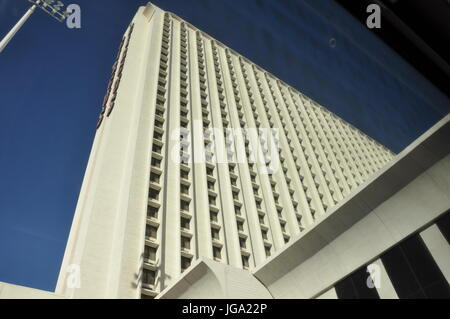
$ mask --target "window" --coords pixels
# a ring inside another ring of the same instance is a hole
[[[181,247],[184,249],[190,249],[190,238],[184,237],[182,235],[181,240]]]
[[[450,211],[447,211],[443,216],[438,219],[436,223],[441,232],[446,239],[449,244],[450,244]]]
[[[221,259],[221,248],[217,247],[214,246],[213,249],[213,253],[214,259],[219,260]]]
[[[208,175],[213,176],[214,168],[207,167],[206,170]]]
[[[211,211],[210,214],[211,221],[216,222],[218,222],[218,213],[216,212]]]
[[[237,227],[239,231],[244,231],[243,222],[241,221],[237,221]]]
[[[209,181],[208,182],[208,189],[214,191],[215,187],[214,189],[214,184],[216,183]]]
[[[152,158],[151,163],[152,166],[159,168],[161,167],[161,161],[160,159]]]
[[[241,208],[238,206],[234,206],[236,216],[237,215],[241,215]]]
[[[267,230],[262,230],[262,236],[264,240],[268,240],[268,235]]]
[[[150,189],[149,192],[149,198],[151,199],[158,200],[159,198],[159,190]]]
[[[143,280],[143,284],[153,285],[155,284],[155,280],[156,276],[155,271],[150,270],[146,269],[143,269],[143,277],[142,275]]]
[[[239,238],[240,247],[242,248],[246,248],[246,239],[244,238]]]
[[[260,224],[263,224],[264,226],[264,216],[259,215],[259,220]]]
[[[220,239],[219,230],[215,229],[216,228],[211,228],[211,232],[212,238],[218,240]]]
[[[243,267],[244,269],[248,269],[249,267],[249,256],[246,256],[242,255],[242,261]]]
[[[366,266],[360,268],[353,273],[349,276],[337,283],[335,287],[336,293],[339,299],[356,299],[360,298],[367,299],[379,299],[378,293],[375,287],[370,289],[367,284],[367,281],[369,274],[366,270]]]
[[[265,251],[266,257],[270,257],[271,255],[271,251],[270,247],[265,247]]]
[[[182,184],[180,186],[180,190],[182,194],[189,195],[189,186]]]
[[[239,192],[237,192],[233,191],[232,195],[233,193],[233,199],[235,200],[239,200]]]
[[[153,138],[159,140],[161,140],[162,142],[163,134],[158,132],[154,132],[154,134]]]
[[[154,183],[159,183],[160,177],[161,176],[157,174],[152,172],[150,175],[150,181]]]
[[[212,205],[216,205],[216,198],[213,196],[208,196],[209,200],[209,204]]]
[[[146,235],[145,233],[146,237],[147,237],[151,238],[156,239],[157,235],[157,228],[153,226],[149,225],[146,225]]]
[[[155,144],[154,143],[152,148],[153,152],[160,154],[162,149],[163,148],[159,145]]]
[[[181,270],[183,271],[187,269],[190,265],[191,263],[191,259],[183,256],[181,258]]]
[[[156,259],[156,252],[157,252],[156,248],[148,246],[145,246],[144,255],[144,257],[145,259],[149,259],[155,261]]]
[[[161,129],[163,128],[163,122],[162,122],[157,119],[155,119],[155,127],[157,127]]]
[[[189,203],[183,200],[180,201],[180,206],[181,210],[188,211],[189,211]]]
[[[147,213],[148,217],[150,217],[157,218],[158,216],[158,208],[152,206],[148,206],[148,210]]]
[[[418,233],[402,242],[385,253],[381,257],[382,262],[397,293],[400,298],[450,298],[450,288],[445,278]]]
[[[190,220],[184,217],[181,217],[180,222],[182,228],[189,230],[190,228]]]
[[[187,171],[181,170],[180,173],[181,178],[188,179],[189,175],[189,172]]]

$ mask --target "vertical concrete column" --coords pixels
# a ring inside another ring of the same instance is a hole
[[[264,248],[261,231],[259,224],[257,209],[255,202],[249,169],[245,156],[245,145],[244,138],[240,132],[240,123],[237,111],[233,88],[225,50],[220,49],[219,54],[222,67],[222,72],[227,100],[228,110],[232,127],[237,129],[236,133],[234,136],[235,140],[236,152],[243,152],[236,158],[241,159],[245,159],[245,162],[237,162],[238,173],[241,187],[241,192],[243,195],[243,211],[245,211],[246,219],[249,231],[249,235],[255,264],[259,264],[266,258]]]
[[[274,97],[269,88],[269,84],[266,79],[264,72],[258,72],[259,79],[262,84],[263,93],[269,106],[269,111],[266,112],[263,104],[259,106],[259,111],[262,119],[262,123],[270,127],[268,115],[274,119],[274,127],[278,128],[279,134],[279,139],[281,154],[284,158],[287,165],[288,171],[284,173],[281,162],[279,164],[279,169],[274,173],[274,177],[279,189],[283,210],[283,214],[286,218],[289,231],[292,236],[297,236],[300,232],[295,210],[292,204],[292,200],[289,194],[289,188],[286,181],[286,176],[294,180],[298,179],[298,173],[295,162],[293,159],[289,144],[284,130],[286,126],[280,120],[277,107],[276,108]],[[276,154],[277,158],[280,155]]]
[[[140,18],[138,24],[135,24],[136,38],[142,38],[142,49],[138,50],[142,53],[141,67],[142,73],[142,80],[137,81],[137,103],[140,107],[139,114],[136,115],[135,122],[132,126],[138,128],[134,138],[129,139],[136,142],[132,149],[126,154],[134,154],[132,169],[130,176],[129,197],[124,208],[128,214],[122,214],[116,221],[116,231],[123,245],[121,250],[117,244],[112,254],[122,261],[118,263],[111,261],[112,270],[110,274],[109,285],[107,297],[114,298],[139,298],[144,250],[146,220],[147,216],[149,181],[151,155],[153,130],[154,126],[156,95],[156,89],[158,78],[158,72],[153,71],[159,67],[162,22],[163,12],[152,7],[146,7],[143,14]],[[130,285],[131,281],[135,283]]]
[[[442,273],[446,279],[449,284],[450,282],[450,246],[447,240],[442,234],[436,223],[420,233],[420,235]]]
[[[177,20],[171,19],[172,27],[172,33],[170,50],[171,62],[169,69],[169,92],[167,117],[166,152],[165,157],[166,165],[164,202],[165,206],[163,221],[164,232],[162,245],[163,249],[162,266],[164,270],[162,279],[163,287],[164,288],[178,278],[181,273],[181,257],[180,190],[180,134],[176,132],[180,129],[180,24]]]
[[[266,173],[261,173],[261,169],[260,165],[257,165],[260,179],[261,181],[261,188],[264,196],[264,201],[272,235],[275,252],[285,245],[284,239],[277,213],[276,204],[273,197],[273,193],[270,180]],[[245,66],[248,76],[251,88],[254,94],[255,100],[257,107],[257,111],[260,117],[264,119],[265,113],[263,106],[264,105],[257,85],[255,76],[251,65],[245,63]],[[263,127],[269,129],[270,127],[266,117],[265,122],[261,121]],[[253,125],[256,127],[254,120]]]
[[[234,208],[228,164],[218,162],[216,167],[219,175],[218,182],[220,190],[221,201],[223,218],[224,232],[226,243],[226,248],[228,256],[228,264],[241,268],[242,264],[236,218]],[[205,59],[207,74],[208,85],[210,90],[211,114],[212,118],[212,127],[216,129],[217,133],[215,137],[215,151],[219,161],[226,158],[226,145],[223,134],[224,131],[222,122],[220,106],[218,94],[211,41],[204,40],[205,54]]]
[[[379,275],[380,277],[380,283],[379,287],[376,288],[379,296],[382,299],[398,299],[398,296],[387,273],[383,263],[381,259],[378,259],[371,264],[373,264],[378,266],[380,271]]]
[[[289,176],[292,180],[296,192],[299,198],[299,212],[304,220],[304,224],[307,228],[312,225],[314,221],[313,215],[309,206],[307,190],[310,188],[313,183],[313,179],[310,173],[307,161],[301,145],[300,138],[297,133],[294,126],[294,120],[287,110],[287,106],[281,96],[279,91],[275,91],[278,92],[280,106],[283,111],[284,117],[288,119],[286,127],[292,132],[291,135],[292,142],[295,146],[295,148],[298,158],[297,160],[304,175],[304,184],[300,178],[300,173],[293,158],[294,163],[291,163],[290,157],[287,162],[290,163],[290,168],[294,164],[296,174]],[[289,102],[290,95],[286,93],[286,98]],[[317,193],[315,199],[315,201],[320,201]],[[312,190],[309,191],[313,194],[316,193]],[[309,176],[309,183],[307,182]]]
[[[211,259],[213,258],[212,247],[210,219],[209,205],[208,200],[208,191],[205,160],[204,137],[203,133],[202,116],[200,92],[197,44],[196,32],[188,28],[189,44],[188,55],[190,70],[190,95],[191,115],[192,159],[193,173],[192,171],[194,194],[194,218],[196,225],[196,234],[198,253],[198,257],[205,257]]]

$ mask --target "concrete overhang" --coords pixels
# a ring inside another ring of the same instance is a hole
[[[401,152],[387,165],[368,180],[357,188],[344,200],[318,219],[312,227],[300,234],[281,250],[251,272],[267,287],[288,273],[293,269],[314,255],[355,224],[370,213],[378,206],[384,202],[433,165],[448,155],[450,150],[450,114],[440,121]]]

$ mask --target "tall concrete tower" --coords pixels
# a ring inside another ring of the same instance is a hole
[[[356,192],[358,188],[393,158],[393,153],[282,81],[208,35],[174,15],[149,4],[139,9],[122,40],[106,94],[67,246],[56,292],[70,298],[130,298],[153,297],[178,280],[194,261],[200,258],[210,259],[240,269],[251,271],[306,232],[344,200]]]

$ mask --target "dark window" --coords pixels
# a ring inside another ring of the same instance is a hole
[[[186,218],[182,217],[181,218],[180,223],[181,221],[181,227],[185,229],[188,229],[189,231],[190,227],[190,220]]]
[[[218,216],[217,212],[215,212],[211,211],[210,214],[211,221],[216,222],[218,222]]]
[[[158,217],[158,208],[152,206],[148,206],[148,217],[158,218],[156,217]]]
[[[160,177],[161,176],[157,174],[152,172],[150,175],[150,181],[154,183],[159,183]]]
[[[215,239],[219,240],[220,238],[219,234],[219,230],[218,230],[214,228],[212,228],[211,231],[212,238]]]
[[[259,215],[258,218],[259,216],[259,220],[260,224],[263,224],[264,226],[264,216]]]
[[[189,195],[189,186],[182,184],[180,186],[180,191],[182,194]]]
[[[449,244],[450,244],[450,211],[447,211],[443,216],[439,218],[439,219],[436,223],[438,227]]]
[[[183,271],[189,267],[191,263],[191,259],[189,258],[187,258],[183,256],[181,258],[181,267],[182,271]]]
[[[189,175],[189,172],[182,170],[181,169],[180,174],[181,178],[188,179]]]
[[[156,260],[156,248],[148,246],[145,246],[144,257],[146,259]]]
[[[221,259],[221,249],[218,247],[213,247],[213,255],[215,259]]]
[[[161,167],[161,160],[154,158],[152,158],[151,165],[156,167],[159,168]]]
[[[143,269],[143,283],[146,284],[154,285],[155,281],[155,272],[147,269]]]
[[[149,192],[149,198],[157,200],[159,199],[159,190],[150,189]]]
[[[183,200],[180,201],[180,206],[181,210],[188,211],[189,211],[189,202],[187,202]]]
[[[146,225],[146,237],[148,237],[156,239],[157,235],[157,228],[153,226],[149,225]]]
[[[366,266],[360,268],[350,275],[336,284],[335,287],[336,292],[339,299],[379,299],[378,293],[375,287],[370,289],[367,284],[367,280],[369,276]]]
[[[391,281],[400,299],[401,298],[450,298],[450,288],[445,278],[439,269],[420,236],[416,234],[383,254],[381,258]]]
[[[262,235],[263,239],[268,240],[268,237],[267,230],[262,230]]]
[[[248,269],[249,267],[249,256],[246,256],[242,255],[242,259],[243,267],[244,269]]]
[[[181,247],[185,249],[190,249],[190,238],[184,237],[182,235],[181,240]]]

